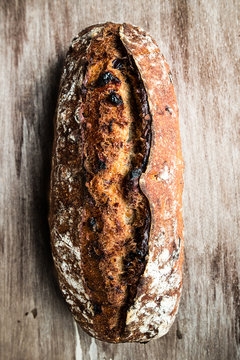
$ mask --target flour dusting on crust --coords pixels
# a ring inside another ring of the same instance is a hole
[[[86,53],[92,38],[102,30],[102,26],[95,26],[90,28],[84,34],[80,33],[73,41],[71,47],[72,49],[67,56],[61,80],[58,106],[55,121],[55,142],[53,151],[54,155],[52,165],[50,207],[51,210],[49,220],[51,232],[53,259],[58,272],[59,284],[64,296],[72,311],[76,320],[79,321],[86,330],[93,335],[92,321],[93,315],[93,310],[82,274],[80,260],[80,249],[78,239],[80,237],[78,225],[81,220],[83,207],[80,203],[76,204],[71,202],[71,197],[72,193],[76,194],[81,188],[81,176],[79,173],[79,143],[80,136],[79,117],[80,111],[79,90],[82,84],[83,80],[84,67],[86,66]],[[66,197],[61,200],[59,196],[63,191]],[[63,161],[67,154],[67,161]]]
[[[146,168],[139,181],[141,189],[148,201],[151,212],[151,226],[148,241],[148,252],[146,256],[146,265],[137,285],[137,291],[134,299],[125,310],[127,313],[125,326],[120,336],[113,339],[113,342],[145,342],[162,336],[167,333],[175,318],[178,308],[182,285],[183,239],[182,206],[183,170],[178,118],[178,110],[170,70],[155,41],[141,29],[124,23],[119,29],[119,37],[129,57],[135,62],[145,89],[152,120],[151,129],[152,134],[150,152]],[[104,28],[110,23],[90,27],[81,32],[73,41],[67,56],[62,77],[55,121],[55,131],[50,192],[50,209],[49,222],[51,233],[52,252],[61,290],[75,318],[90,335],[103,340],[102,334],[96,330],[94,323],[96,313],[100,311],[98,304],[93,304],[91,291],[84,276],[80,243],[82,220],[84,216],[84,204],[82,198],[84,183],[82,171],[83,163],[81,156],[83,147],[81,133],[81,128],[83,121],[81,92],[84,87],[83,83],[87,65],[87,53],[92,40],[103,33]],[[107,131],[111,131],[112,122]],[[99,164],[103,166],[102,159]],[[110,281],[114,280],[109,276]]]
[[[134,303],[128,311],[126,323],[126,334],[128,342],[138,337],[138,341],[147,341],[151,339],[160,337],[167,333],[173,322],[178,308],[181,291],[182,279],[183,242],[182,225],[182,205],[181,201],[182,189],[182,176],[183,164],[181,152],[178,119],[178,111],[173,86],[169,76],[170,70],[157,45],[142,29],[124,24],[120,29],[120,37],[127,50],[133,58],[139,71],[148,95],[148,101],[152,118],[152,144],[147,169],[140,179],[140,185],[150,204],[152,220],[149,241],[149,256],[145,271],[141,278]]]

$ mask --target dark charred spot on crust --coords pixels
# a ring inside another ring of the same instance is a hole
[[[104,170],[107,168],[106,163],[106,162],[103,158],[99,158],[99,157],[98,155],[96,160],[94,172],[96,175],[99,171]]]
[[[82,74],[84,80],[88,67],[89,64],[87,60],[83,60],[82,67]]]
[[[147,252],[147,249],[136,249],[136,254],[138,258],[139,263],[140,262],[144,262],[145,261],[145,257]]]
[[[113,131],[112,124],[113,126],[114,119],[112,119],[109,123],[109,124],[108,128],[110,133]]]
[[[132,252],[128,254],[128,255],[124,260],[124,264],[126,269],[130,267],[133,263],[134,258],[135,260],[136,255],[137,254],[135,254]],[[126,273],[125,276],[126,278],[129,274],[128,273],[126,277]]]
[[[104,254],[100,247],[100,246],[97,240],[93,241],[92,245],[94,253],[95,253],[98,258],[103,258],[104,256]],[[99,230],[98,232],[100,232]]]
[[[124,180],[124,182],[125,196],[127,197],[130,191],[136,191],[138,190],[138,186],[139,178],[140,177],[142,173],[142,169],[141,168],[138,168],[131,170],[127,175]]]
[[[99,169],[100,170],[106,169],[106,165],[105,161],[103,161],[99,159],[98,161]]]
[[[115,219],[116,231],[117,232],[121,232],[122,230],[121,224],[119,220],[117,219]]]
[[[121,96],[114,91],[111,91],[108,96],[108,101],[112,104],[118,106],[123,104],[123,100],[122,100]]]
[[[143,260],[143,261],[147,260],[145,258],[148,252],[148,238],[150,226],[151,219],[150,218],[150,213],[146,216],[146,220],[144,226],[140,227],[135,229],[135,237],[137,245],[137,249],[136,252],[139,258]]]
[[[157,298],[156,302],[160,307],[160,304],[162,300],[163,296],[161,296]]]
[[[121,286],[116,286],[115,289],[116,289],[118,293],[123,293],[123,292],[120,287]]]
[[[104,86],[114,79],[114,75],[110,72],[103,72],[105,73],[101,73],[97,81],[97,84],[96,85],[100,87]]]
[[[175,241],[174,240],[172,245],[173,247],[172,255],[173,259],[178,259],[180,254],[181,240],[180,236],[178,239],[178,243],[177,245]]]
[[[136,178],[139,178],[142,173],[142,169],[141,168],[139,169],[135,169],[130,172],[130,180],[132,180]]]
[[[96,232],[97,230],[97,223],[95,218],[93,217],[92,217],[88,219],[88,226],[91,231]]]
[[[146,152],[143,159],[142,164],[142,169],[144,173],[145,171],[147,166],[148,160],[148,156],[150,148],[150,136],[151,138],[150,132],[147,137],[148,140],[149,138],[149,142],[146,143]]]
[[[109,127],[105,124],[104,123],[101,127],[101,130],[105,133],[109,132]]]
[[[135,251],[130,251],[126,258],[125,259],[124,264],[128,269],[132,264],[133,266],[133,261],[137,261],[140,263],[145,264],[146,262],[146,256],[148,252],[148,235],[150,224],[150,216],[148,216],[147,219],[146,223],[144,227],[136,228],[135,231],[135,237],[137,245]]]
[[[121,83],[120,79],[119,79],[110,72],[108,71],[101,73],[96,83],[96,86],[99,87],[103,87],[109,83],[110,82],[117,83]]]
[[[100,304],[96,303],[94,303],[93,306],[94,315],[98,315],[102,313],[102,309]]]
[[[146,94],[145,93],[142,103],[142,110],[143,116],[147,115],[149,112],[149,110],[147,100]]]
[[[108,278],[109,280],[113,280],[114,279],[113,276],[109,275]]]
[[[143,231],[142,227],[137,227],[135,230],[135,239],[137,243],[142,241],[142,235]]]
[[[136,255],[132,250],[128,255],[128,259],[131,260],[135,259]]]
[[[125,59],[123,59],[117,58],[113,60],[112,63],[113,68],[116,69],[120,70],[123,69]]]
[[[88,255],[89,257],[98,261],[104,257],[103,254],[103,253],[99,247],[99,245],[97,241],[94,241],[90,243],[88,247]]]
[[[86,89],[85,85],[82,84],[80,88],[80,94],[82,97],[85,102],[87,91],[87,87]]]
[[[171,107],[167,105],[165,107],[165,111],[169,112],[171,115],[173,111]]]

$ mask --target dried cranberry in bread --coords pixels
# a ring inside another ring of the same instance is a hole
[[[162,336],[167,333],[174,320],[178,308],[182,283],[183,239],[182,206],[183,168],[179,130],[178,111],[170,70],[157,45],[152,38],[141,29],[128,24],[107,23],[88,27],[74,39],[67,55],[61,82],[55,120],[55,132],[52,162],[49,223],[51,232],[52,251],[61,290],[75,318],[85,331],[98,339],[109,342],[145,342]]]

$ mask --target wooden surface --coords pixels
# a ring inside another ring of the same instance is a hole
[[[239,0],[198,0],[156,0],[60,1],[54,0],[18,1],[0,0],[0,77],[1,81],[0,90],[0,160],[1,164],[0,181],[1,270],[0,293],[0,359],[27,360],[81,360],[128,360],[149,359],[153,360],[208,359],[213,360],[240,359],[240,196],[240,118],[239,50],[240,32],[239,26],[240,4]],[[183,295],[177,319],[167,336],[147,344],[125,344],[113,345],[96,341],[77,328],[62,298],[54,279],[47,221],[47,191],[50,167],[50,155],[53,132],[52,122],[64,56],[72,38],[85,26],[106,21],[127,22],[144,27],[155,38],[172,69],[180,111],[180,123],[185,170],[184,203],[185,239],[185,255]]]

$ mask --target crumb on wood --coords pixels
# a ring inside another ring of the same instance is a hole
[[[180,340],[184,337],[183,336],[179,328],[177,328],[176,334],[178,339]]]
[[[38,317],[37,316],[37,308],[35,308],[31,310],[31,312],[34,318]]]

